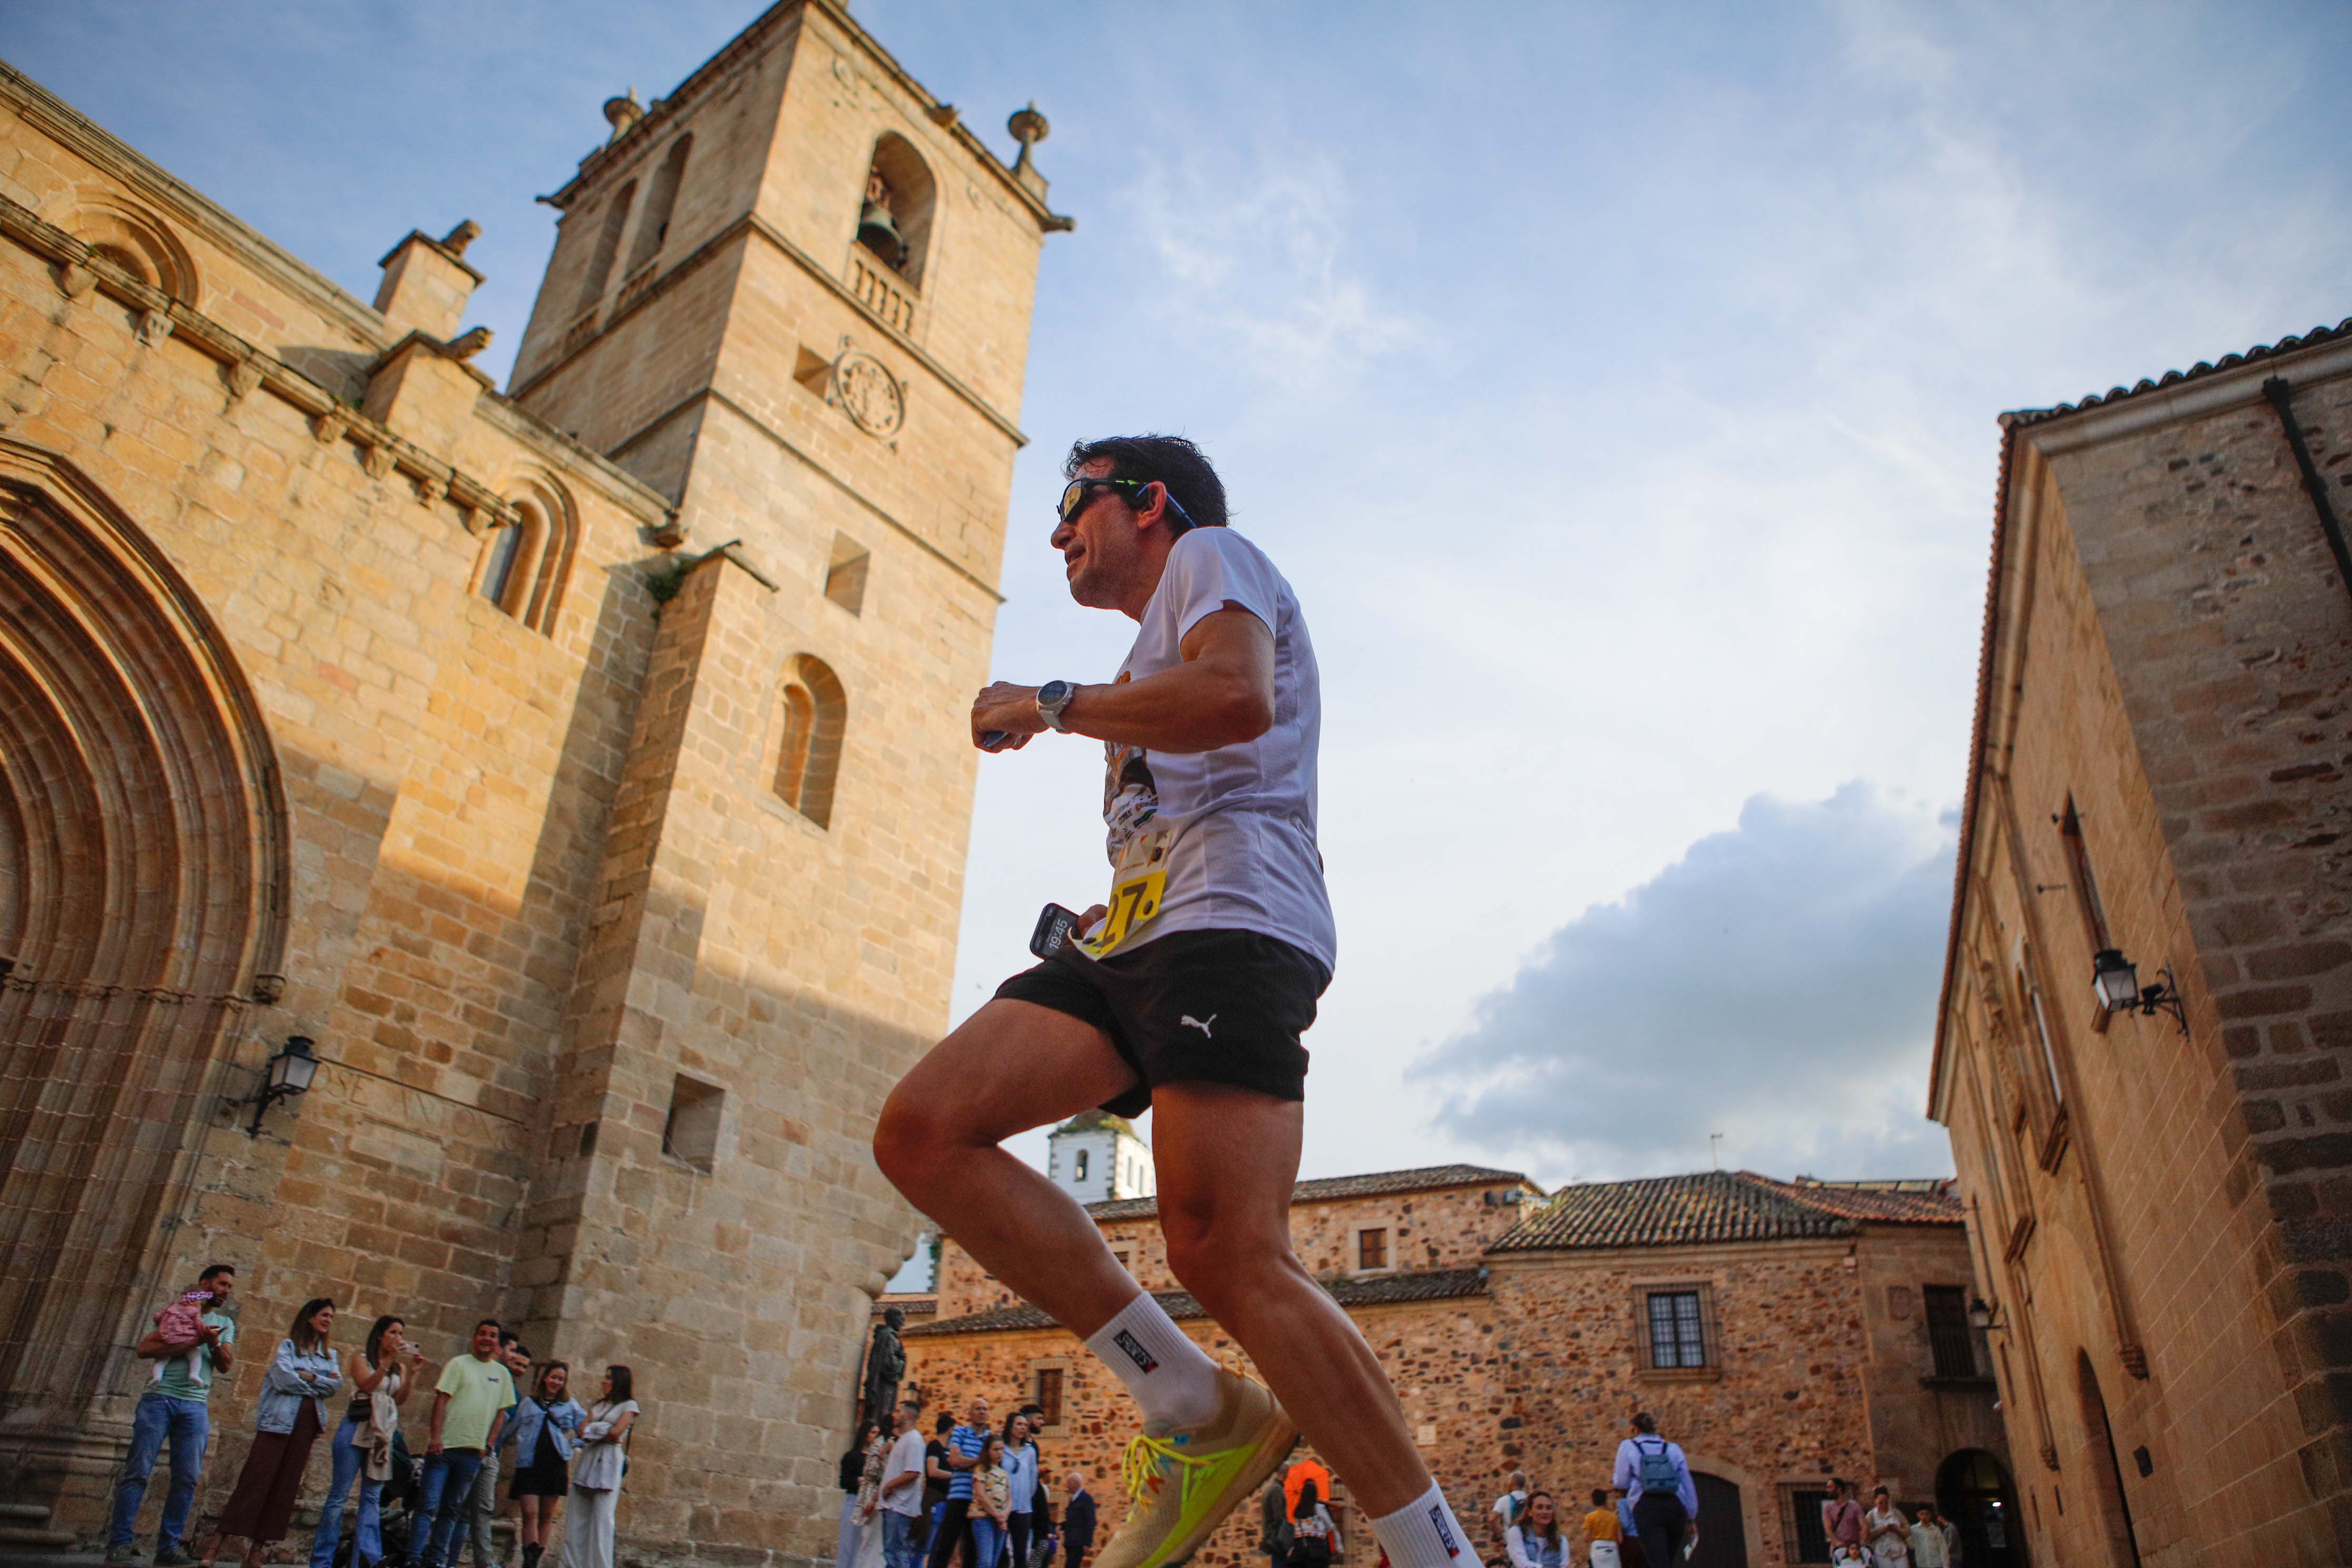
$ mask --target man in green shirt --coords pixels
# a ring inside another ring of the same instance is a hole
[[[495,1319],[484,1319],[475,1326],[467,1354],[452,1359],[440,1375],[433,1405],[417,1518],[430,1522],[422,1551],[413,1556],[417,1568],[453,1568],[459,1528],[469,1511],[474,1484],[485,1450],[494,1446],[507,1412],[518,1402],[509,1370],[498,1356],[501,1326]]]
[[[117,1486],[110,1528],[107,1562],[134,1562],[133,1528],[155,1462],[168,1439],[172,1478],[160,1526],[154,1563],[165,1568],[194,1562],[182,1548],[209,1437],[208,1394],[215,1374],[233,1368],[236,1323],[224,1309],[235,1286],[235,1268],[216,1263],[206,1267],[191,1290],[210,1294],[199,1319],[199,1337],[193,1346],[165,1343],[160,1330],[145,1335],[135,1348],[137,1357],[156,1363],[152,1384],[135,1407],[132,1443]]]

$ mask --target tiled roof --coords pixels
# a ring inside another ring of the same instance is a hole
[[[2231,353],[2215,362],[2200,362],[2187,371],[2168,371],[2158,378],[2144,378],[2131,387],[2116,386],[2104,395],[2089,394],[2076,402],[2037,410],[2018,411],[2002,416],[2004,425],[2033,424],[2240,367],[2266,358],[2352,336],[2352,317],[2333,327],[2319,326],[2300,336],[2289,335],[2270,345],[2258,345],[2241,353]]]
[[[932,1316],[937,1312],[937,1296],[929,1293],[908,1293],[897,1294],[886,1292],[875,1303],[873,1312],[877,1318],[884,1310],[894,1307],[900,1309],[910,1318]]]
[[[1453,1164],[1301,1181],[1293,1188],[1293,1205],[1374,1195],[1438,1190],[1471,1185],[1531,1185],[1524,1173],[1465,1164]],[[1157,1215],[1157,1198],[1138,1198],[1099,1202],[1087,1205],[1087,1213],[1097,1221],[1148,1218]]]
[[[1801,1202],[1853,1219],[1887,1223],[1958,1224],[1963,1220],[1963,1208],[1956,1194],[1956,1181],[1947,1178],[1860,1181],[1822,1181],[1801,1175],[1786,1184],[1750,1174],[1749,1178],[1780,1187]]]
[[[1479,1297],[1486,1292],[1486,1271],[1481,1267],[1384,1275],[1342,1281],[1325,1287],[1342,1307],[1365,1307]],[[1055,1321],[1039,1308],[1022,1303],[906,1329],[905,1337],[938,1337],[991,1332],[1045,1330],[1057,1327]],[[1154,1299],[1172,1319],[1181,1321],[1207,1316],[1191,1293],[1181,1290],[1153,1291]]]
[[[1492,1246],[1490,1251],[1504,1252],[1800,1239],[1853,1235],[1857,1222],[1959,1224],[1959,1205],[1939,1194],[1899,1190],[1922,1184],[1827,1184],[1780,1181],[1746,1172],[1712,1172],[1612,1183],[1580,1184],[1564,1188]]]

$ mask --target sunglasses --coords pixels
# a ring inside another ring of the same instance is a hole
[[[1086,507],[1094,489],[1100,489],[1128,491],[1130,504],[1138,493],[1154,484],[1160,484],[1169,511],[1177,525],[1172,531],[1181,532],[1194,526],[1192,520],[1164,485],[1158,481],[1089,477],[1072,479],[1065,488],[1056,509],[1057,527],[1067,523]]]

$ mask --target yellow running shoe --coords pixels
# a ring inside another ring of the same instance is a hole
[[[1256,1383],[1220,1370],[1221,1406],[1214,1418],[1194,1426],[1138,1435],[1126,1447],[1121,1472],[1130,1500],[1129,1512],[1118,1531],[1094,1560],[1093,1568],[1160,1568],[1186,1559],[1242,1500],[1254,1495],[1286,1457],[1297,1439],[1297,1429],[1269,1391]]]

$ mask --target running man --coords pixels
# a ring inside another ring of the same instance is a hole
[[[982,749],[1016,749],[1049,731],[1103,742],[1112,896],[1083,918],[1084,943],[1014,976],[900,1082],[882,1112],[874,1147],[888,1178],[990,1272],[1085,1340],[1136,1398],[1145,1423],[1123,1466],[1135,1503],[1095,1568],[1159,1568],[1187,1557],[1232,1509],[1264,1486],[1302,1430],[1350,1488],[1395,1568],[1447,1568],[1466,1541],[1419,1455],[1383,1371],[1351,1321],[1292,1255],[1286,1217],[1299,1158],[1307,1052],[1300,1043],[1335,963],[1336,938],[1316,837],[1319,694],[1317,661],[1295,595],[1262,551],[1227,528],[1224,489],[1206,458],[1182,438],[1150,436],[1081,443],[1070,452],[1052,542],[1079,605],[1125,614],[1139,629],[1114,682],[989,686],[973,702],[971,731]],[[1171,1268],[1254,1361],[1270,1389],[1219,1368],[1115,1260],[1095,1224],[1074,1200],[1000,1146],[1003,1139],[1097,1106],[1129,1117],[1152,1107],[1160,1219]]]

